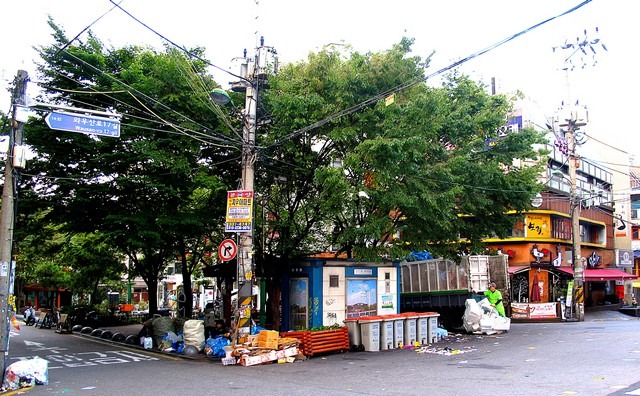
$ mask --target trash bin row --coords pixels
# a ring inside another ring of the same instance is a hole
[[[377,316],[364,316],[346,319],[345,323],[348,329],[350,342],[352,350],[376,351],[400,348],[406,345],[425,345],[434,343],[438,341],[438,320],[439,314],[434,312],[427,312],[421,313],[411,312],[407,313]]]

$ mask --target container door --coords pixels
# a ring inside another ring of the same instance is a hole
[[[488,289],[489,278],[488,263],[488,256],[469,256],[462,258],[469,261],[469,272],[471,287],[474,290],[479,291],[483,291]]]
[[[295,331],[300,330],[307,330],[309,321],[308,314],[308,278],[291,278],[290,283],[290,328]]]

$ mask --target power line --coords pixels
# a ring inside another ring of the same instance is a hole
[[[246,81],[248,81],[246,78],[242,77],[220,67],[216,65],[194,53],[182,46],[169,39],[152,28],[124,9],[120,5],[115,3],[114,0],[110,0],[111,3],[118,8],[127,15],[140,24],[167,42],[183,51],[187,54],[193,57],[206,63],[206,64],[226,73],[236,78]]]
[[[462,59],[455,62],[430,74],[425,77],[419,78],[374,96],[358,104],[334,114],[324,119],[318,121],[306,127],[299,129],[272,143],[272,146],[279,145],[288,140],[312,130],[320,127],[334,120],[353,113],[390,95],[404,90],[429,79],[437,76],[501,46],[549,22],[573,12],[591,2],[593,0],[586,0],[576,6],[562,13],[547,19],[508,37],[500,41],[481,50],[471,54]]]
[[[79,32],[74,38],[69,41],[61,48],[59,48],[56,54],[57,55],[62,51],[66,50],[71,43],[73,43],[75,40],[92,26],[109,13],[114,9],[117,7],[115,6],[114,6],[107,11],[92,22]],[[121,0],[120,3],[121,3],[125,0]]]
[[[212,132],[210,129],[203,125],[180,113],[166,105],[152,98],[129,85],[108,73],[105,72],[83,60],[77,57],[65,49],[64,53],[93,70],[127,88],[129,94],[133,95],[133,92],[145,99],[180,117],[183,119],[201,127],[205,130]],[[234,144],[242,144],[239,142],[230,140],[226,137],[217,137],[213,135],[207,137],[223,142]],[[193,133],[201,133],[195,131]],[[191,137],[190,135],[186,134],[186,135]],[[83,84],[77,81],[76,82]]]

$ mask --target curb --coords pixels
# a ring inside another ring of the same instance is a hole
[[[178,353],[174,351],[162,351],[155,349],[146,349],[138,345],[128,344],[124,342],[117,342],[110,339],[106,339],[94,336],[90,334],[86,334],[73,332],[67,334],[69,334],[74,336],[88,339],[97,342],[110,345],[114,345],[131,349],[143,352],[160,355],[166,357],[178,358],[193,361],[206,360],[210,360],[215,361],[215,359],[206,357],[203,353],[202,356],[191,356]]]

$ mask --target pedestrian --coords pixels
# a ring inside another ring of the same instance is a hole
[[[35,324],[36,320],[36,314],[35,310],[32,306],[28,306],[25,311],[24,314],[24,320],[27,326],[29,326]]]
[[[496,284],[492,281],[489,285],[489,290],[484,291],[484,295],[488,300],[491,305],[496,309],[500,316],[506,316],[501,292],[496,288]]]
[[[227,338],[229,337],[230,330],[226,327],[224,320],[220,319],[219,319],[215,321],[215,325],[211,330],[210,328],[209,337],[214,338],[218,337],[219,336]]]

